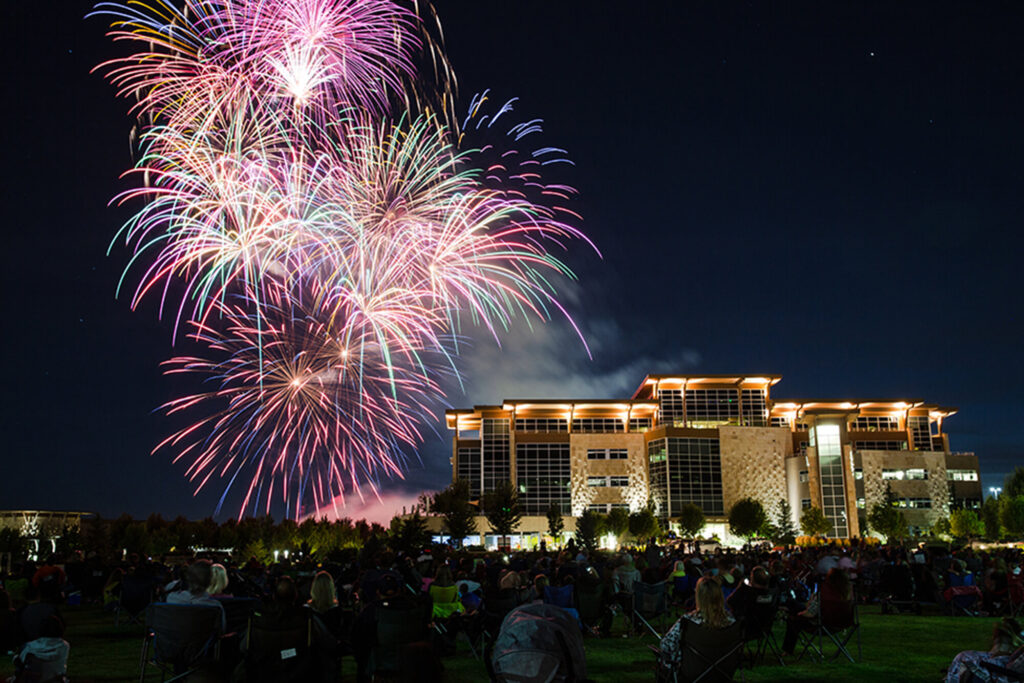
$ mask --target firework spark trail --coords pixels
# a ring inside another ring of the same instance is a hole
[[[512,123],[513,100],[486,114],[487,92],[475,98],[461,127],[454,116],[455,82],[432,7],[407,9],[390,0],[186,0],[183,10],[157,0],[150,4],[98,4],[95,13],[113,17],[110,38],[137,47],[137,53],[100,64],[121,95],[135,99],[141,157],[129,174],[137,183],[115,201],[143,205],[116,235],[134,250],[118,288],[140,271],[131,306],[159,293],[161,314],[174,310],[174,336],[184,327],[212,358],[177,358],[168,362],[167,373],[205,376],[219,388],[166,403],[168,414],[199,410],[205,417],[161,443],[189,463],[187,474],[201,490],[214,479],[228,480],[221,504],[240,481],[245,489],[242,511],[270,505],[279,496],[297,516],[307,497],[318,507],[366,484],[376,493],[380,475],[402,477],[403,449],[414,447],[441,394],[436,378],[457,371],[457,344],[463,315],[498,336],[519,318],[548,320],[561,307],[553,278],[574,276],[549,248],[587,239],[573,224],[579,217],[564,205],[574,192],[565,185],[545,183],[539,171],[548,165],[567,161],[563,150],[551,146],[520,154],[519,142],[542,129],[540,119]],[[417,54],[426,58],[428,77],[421,79],[414,65]],[[490,138],[493,128],[504,129],[504,137]]]

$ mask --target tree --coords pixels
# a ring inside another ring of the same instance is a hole
[[[427,528],[425,519],[417,512],[404,518],[396,517],[392,522],[392,532],[388,542],[396,552],[402,552],[407,555],[418,554],[420,550],[430,542],[430,534]]]
[[[597,547],[599,538],[603,530],[604,522],[603,516],[591,510],[587,510],[577,519],[576,526],[576,537],[581,545],[591,554]]]
[[[994,541],[1000,539],[1002,535],[999,510],[1000,507],[998,499],[991,496],[984,501],[981,510],[981,519],[983,520],[985,528],[984,535],[989,539]]]
[[[908,530],[906,519],[902,512],[891,504],[881,502],[874,505],[868,515],[867,520],[870,528],[886,537],[890,541],[906,537]]]
[[[499,536],[499,546],[504,545],[504,537],[508,536],[514,532],[518,527],[522,517],[518,501],[518,495],[512,483],[508,481],[502,481],[491,491],[484,494],[482,502],[484,513],[493,532]]]
[[[605,524],[606,532],[612,534],[616,539],[620,538],[628,531],[630,531],[630,515],[627,510],[620,508],[615,508],[610,511],[605,520]]]
[[[706,517],[701,507],[693,503],[684,503],[680,508],[677,520],[680,527],[680,531],[684,538],[692,539],[698,537],[706,524]]]
[[[984,532],[984,525],[974,511],[962,509],[952,512],[949,518],[950,532],[955,538],[967,539],[969,541],[974,538],[981,536]]]
[[[457,479],[447,488],[434,494],[432,501],[432,510],[442,516],[444,529],[449,534],[452,544],[460,548],[466,536],[476,533],[476,509],[469,503],[469,482],[463,479]]]
[[[1013,540],[1020,540],[1024,535],[1024,495],[1014,497],[1008,496],[1004,493],[999,500],[999,521],[1005,532]]]
[[[546,513],[548,526],[548,532],[554,539],[559,540],[564,529],[564,523],[561,506],[556,503],[552,503],[548,508]]]
[[[773,524],[770,525],[771,531],[771,538],[774,544],[789,545],[795,543],[797,532],[792,520],[792,510],[787,499],[783,498],[779,500],[777,513]]]
[[[1005,479],[1002,495],[1007,497],[1016,498],[1024,496],[1024,467],[1018,465]]]
[[[728,521],[730,532],[735,535],[745,538],[750,541],[760,533],[768,519],[761,502],[749,497],[738,501],[729,509]]]
[[[647,539],[656,536],[660,533],[660,525],[650,505],[643,509],[628,516],[628,526],[630,534],[637,539]]]
[[[800,522],[801,528],[804,534],[810,536],[819,536],[826,535],[832,532],[832,524],[819,507],[812,506],[803,510],[800,517]]]

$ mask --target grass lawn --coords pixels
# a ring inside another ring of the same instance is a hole
[[[826,681],[833,683],[860,681],[938,681],[943,670],[957,652],[966,649],[989,649],[993,618],[956,618],[940,616],[881,616],[877,607],[861,609],[863,659],[852,665],[844,659],[827,664],[795,663],[785,667],[766,666],[744,671],[746,681]],[[67,638],[71,645],[69,675],[77,683],[92,681],[138,681],[138,664],[143,630],[137,626],[114,628],[112,615],[103,613],[96,607],[66,607],[63,611],[68,622]],[[586,639],[588,673],[595,681],[612,683],[649,682],[653,680],[652,657],[645,646],[656,643],[652,637],[624,638],[617,634],[609,639]],[[486,681],[484,666],[470,655],[464,640],[459,640],[459,654],[444,660],[448,681]],[[343,681],[354,681],[354,661],[345,659]],[[13,673],[10,660],[0,663],[0,677]],[[159,681],[154,668],[148,680]],[[616,619],[616,627],[622,627],[622,619]],[[781,643],[780,626],[776,635]]]

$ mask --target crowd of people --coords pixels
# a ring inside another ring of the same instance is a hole
[[[952,553],[942,548],[873,547],[788,549],[754,546],[739,550],[681,544],[660,545],[653,540],[642,546],[592,553],[573,547],[554,552],[468,553],[437,545],[409,555],[368,548],[333,562],[318,563],[306,558],[263,565],[254,559],[236,564],[228,558],[198,559],[183,563],[131,556],[111,564],[92,554],[18,565],[4,579],[0,599],[0,638],[5,651],[15,654],[18,671],[45,663],[49,671],[65,671],[69,649],[60,606],[69,602],[94,602],[112,611],[144,608],[148,601],[218,608],[219,659],[206,667],[213,680],[253,680],[262,668],[260,628],[309,624],[308,680],[336,680],[340,658],[353,657],[359,680],[370,680],[376,671],[390,668],[407,680],[439,680],[443,675],[443,657],[454,652],[457,638],[463,635],[475,652],[493,642],[505,615],[521,604],[542,603],[568,610],[584,637],[611,637],[615,618],[622,615],[625,633],[640,633],[647,625],[633,609],[640,586],[664,585],[669,600],[682,615],[666,632],[660,643],[662,665],[669,669],[680,664],[682,636],[689,624],[723,630],[744,619],[767,594],[787,622],[781,648],[785,656],[795,656],[801,633],[812,629],[828,605],[879,602],[893,609],[912,609],[923,602],[947,606],[949,589],[969,584],[978,590],[977,613],[998,616],[1014,610],[1013,590],[1021,581],[1022,556],[1019,550],[976,551],[969,548]],[[996,668],[1024,667],[1019,623],[1008,618],[998,623],[992,651],[959,655],[949,668],[948,681],[999,680]],[[396,609],[421,626],[419,643],[399,656],[378,646],[382,623]],[[232,619],[231,601],[245,598],[254,606],[242,622]],[[147,598],[134,608],[124,600],[128,584],[148,590]]]

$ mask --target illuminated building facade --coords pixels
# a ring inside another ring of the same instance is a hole
[[[788,500],[796,522],[803,507],[819,506],[833,525],[832,537],[848,537],[866,534],[866,512],[891,491],[913,530],[927,529],[954,505],[979,508],[982,496],[976,456],[951,452],[943,421],[957,411],[918,400],[805,400],[773,399],[771,393],[781,376],[649,375],[629,399],[611,400],[531,399],[446,411],[447,426],[453,433],[453,478],[468,479],[474,499],[502,480],[515,483],[524,512],[523,532],[544,532],[546,511],[553,503],[561,508],[571,531],[575,518],[588,509],[606,512],[619,507],[635,512],[651,501],[659,518],[673,520],[684,503],[696,503],[719,529],[732,504],[747,496],[757,499],[773,514],[782,498]]]

